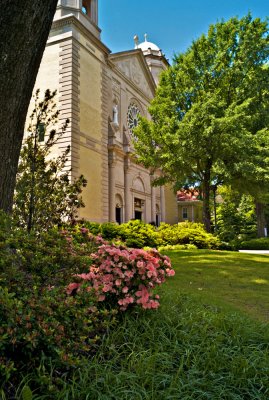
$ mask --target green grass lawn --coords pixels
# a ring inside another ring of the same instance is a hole
[[[118,326],[108,331],[94,357],[86,360],[81,366],[66,376],[59,373],[52,363],[52,371],[41,368],[25,377],[22,383],[30,386],[34,393],[33,400],[53,399],[58,400],[185,400],[269,400],[269,325],[265,323],[268,319],[268,305],[269,257],[226,252],[200,251],[169,253],[176,271],[176,276],[169,279],[166,284],[157,289],[161,296],[161,307],[157,310],[135,310],[121,314]],[[19,389],[17,399],[22,400]],[[57,377],[51,380],[50,376]]]
[[[172,298],[176,292],[190,294],[204,304],[214,305],[223,307],[228,311],[233,309],[237,309],[253,317],[265,322],[269,322],[269,255],[258,255],[221,251],[197,250],[199,251],[191,251],[171,252],[165,253],[172,259],[172,264],[176,272],[175,277],[169,281],[168,285]]]

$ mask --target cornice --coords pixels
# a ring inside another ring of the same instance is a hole
[[[111,50],[100,40],[91,32],[73,15],[68,15],[54,21],[53,22],[51,30],[52,31],[65,26],[72,25],[76,27],[83,35],[96,45],[100,50],[104,52],[107,57],[111,52]]]

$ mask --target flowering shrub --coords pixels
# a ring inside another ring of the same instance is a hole
[[[175,273],[171,267],[171,263],[169,258],[160,254],[157,250],[153,250],[147,251],[139,249],[129,249],[112,245],[102,245],[96,254],[92,254],[93,263],[90,267],[88,273],[79,274],[75,274],[76,282],[70,283],[67,289],[67,293],[72,295],[81,290],[93,291],[100,302],[105,301],[113,305],[117,304],[123,312],[131,305],[138,305],[145,309],[153,309],[159,307],[159,295],[153,295],[152,290],[155,286],[164,283],[166,277],[173,276]]]

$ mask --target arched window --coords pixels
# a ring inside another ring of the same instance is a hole
[[[83,14],[87,15],[89,18],[91,15],[91,0],[83,0],[82,6],[82,10]]]

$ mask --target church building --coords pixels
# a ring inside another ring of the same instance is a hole
[[[88,183],[82,194],[85,205],[79,212],[79,217],[92,221],[103,222],[111,221],[122,223],[134,218],[158,224],[162,221],[177,223],[177,204],[175,195],[166,187],[151,187],[152,177],[147,169],[136,163],[131,141],[133,128],[138,124],[138,114],[150,118],[147,108],[154,95],[160,72],[168,67],[168,62],[159,47],[148,41],[145,34],[145,41],[139,44],[138,37],[135,37],[135,48],[117,53],[112,53],[101,40],[101,31],[98,25],[98,0],[59,0],[54,20],[42,61],[36,83],[36,88],[53,90],[57,89],[57,104],[60,115],[60,121],[70,120],[67,130],[59,142],[59,152],[70,145],[70,166],[73,179],[83,174]]]

